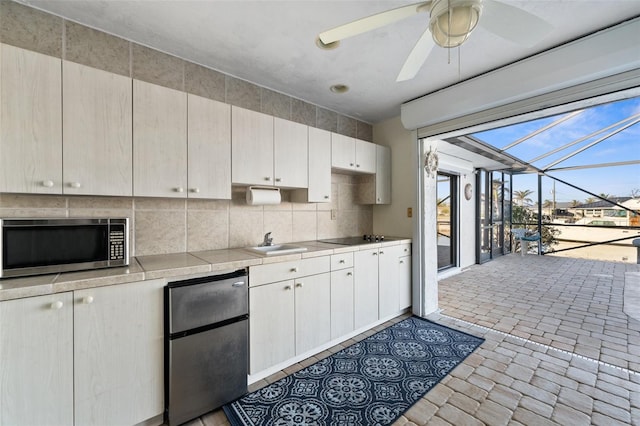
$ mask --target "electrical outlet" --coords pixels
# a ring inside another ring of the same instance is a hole
[[[332,209],[331,212],[331,220],[337,220],[337,211],[336,209]]]
[[[412,217],[412,209],[413,208],[409,207],[407,209],[407,217],[410,218]]]

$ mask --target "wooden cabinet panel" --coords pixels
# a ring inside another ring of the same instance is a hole
[[[232,111],[232,180],[233,184],[257,185],[272,185],[274,181],[273,171],[274,163],[274,122],[272,116],[233,106]]]
[[[72,294],[68,292],[59,294],[27,298],[0,302],[0,424],[16,426],[25,425],[73,425],[73,321]]]
[[[363,173],[376,173],[376,145],[372,143],[363,140],[355,139],[355,163],[356,171]]]
[[[54,194],[62,194],[62,128],[61,99],[62,93],[61,60],[56,58],[7,45],[0,44],[0,192],[12,192]]]
[[[164,409],[164,382],[163,279],[88,289],[74,292],[74,341],[75,423],[80,425],[137,424],[162,413]]]
[[[133,146],[134,196],[149,196],[185,198],[187,194],[187,104],[186,93],[140,81],[133,80]]]
[[[64,138],[63,167],[64,194],[132,196],[132,80],[127,77],[99,70],[75,63],[63,61],[63,129]]]
[[[251,287],[249,291],[250,309],[250,373],[254,374],[295,356],[295,338],[294,281],[290,280],[257,287]]]
[[[353,268],[349,268],[331,272],[331,338],[336,339],[354,331],[354,285]]]
[[[331,324],[330,313],[331,315],[330,276],[329,272],[322,274],[305,277],[295,280],[295,332],[296,354],[301,354],[311,350],[327,342],[331,339]]]
[[[189,94],[188,99],[188,198],[196,198],[231,199],[231,109],[230,105]]]
[[[293,188],[308,188],[308,126],[279,118],[274,118],[274,169],[275,185],[280,187]]]
[[[354,327],[357,329],[373,323],[378,320],[378,248],[375,249],[363,250],[354,253]]]

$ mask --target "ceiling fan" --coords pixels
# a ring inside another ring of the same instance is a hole
[[[452,48],[462,45],[478,25],[503,38],[528,47],[532,46],[546,34],[552,27],[548,22],[519,8],[494,0],[431,0],[401,7],[383,12],[348,23],[320,33],[318,37],[321,47],[335,46],[340,40],[379,28],[420,13],[429,13],[429,25],[417,42],[406,60],[396,80],[401,81],[412,79],[420,69],[435,45],[445,48]]]

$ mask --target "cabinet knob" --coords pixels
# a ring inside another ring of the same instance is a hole
[[[359,169],[360,165],[361,164],[356,164],[356,168],[357,166]]]
[[[54,182],[50,180],[46,180],[41,183],[44,187],[50,188],[54,186]]]
[[[384,251],[382,251],[378,252],[382,255],[384,254]]]
[[[352,168],[354,165],[354,163],[349,163],[349,164]]]
[[[381,200],[381,198],[377,198],[377,201],[380,202]]]
[[[301,283],[296,283],[296,287],[301,288],[304,286],[304,283],[300,282]]]
[[[83,298],[82,301],[83,304],[89,304],[93,303],[94,299],[94,297],[92,296],[87,296]]]
[[[406,248],[404,248],[404,252],[408,252],[408,249]]]
[[[374,256],[377,256],[378,254],[379,253],[376,252],[372,253]]]
[[[400,260],[399,263],[402,264],[404,263],[404,260]]]
[[[286,285],[284,288],[284,290],[292,290],[292,286],[290,285]]]
[[[64,306],[63,302],[58,300],[58,301],[51,303],[50,308],[54,310],[58,310],[62,308]]]
[[[264,180],[266,181],[270,181],[271,179],[271,177],[265,177]]]
[[[275,181],[277,182],[281,182],[282,179],[280,178],[276,178]]]
[[[197,187],[193,188],[191,190],[192,193],[199,193],[200,191],[201,190]]]
[[[296,267],[292,268],[291,267],[291,272],[298,272],[298,268]]]
[[[324,199],[329,199],[329,197],[330,196],[326,195],[325,194]]]
[[[80,188],[81,187],[81,183],[79,182],[71,182],[69,185],[69,187],[76,189]]]
[[[354,274],[352,272],[348,272],[347,275],[347,276],[351,276]]]
[[[178,193],[182,193],[184,192],[184,188],[182,187],[178,187],[173,190]]]
[[[344,264],[345,262],[345,260],[344,259],[340,259],[339,262],[340,264]]]

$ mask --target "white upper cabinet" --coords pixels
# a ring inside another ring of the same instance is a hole
[[[148,196],[185,198],[187,194],[187,93],[140,81],[133,80],[133,142],[134,196]]]
[[[360,173],[367,173],[372,174],[376,172],[376,145],[369,142],[338,134],[332,132],[332,167],[338,169]]]
[[[0,192],[11,192],[57,194],[62,193],[62,161],[61,60],[49,56],[2,44],[0,48]]]
[[[331,202],[331,133],[325,130],[309,127],[309,181],[307,202]]]
[[[189,94],[188,99],[188,198],[196,198],[231,199],[231,107],[227,104]]]
[[[63,129],[64,139],[63,162],[63,193],[68,194],[125,196],[132,196],[132,82],[131,78],[99,70],[71,62],[63,61]]]
[[[232,180],[233,184],[256,185],[272,185],[274,181],[273,171],[274,159],[274,121],[272,116],[241,108],[232,106]]]
[[[375,204],[391,204],[391,148],[384,146],[376,145],[376,166],[375,189],[376,197]]]
[[[279,187],[294,188],[308,188],[308,126],[279,118],[274,118],[274,167],[275,185]]]

